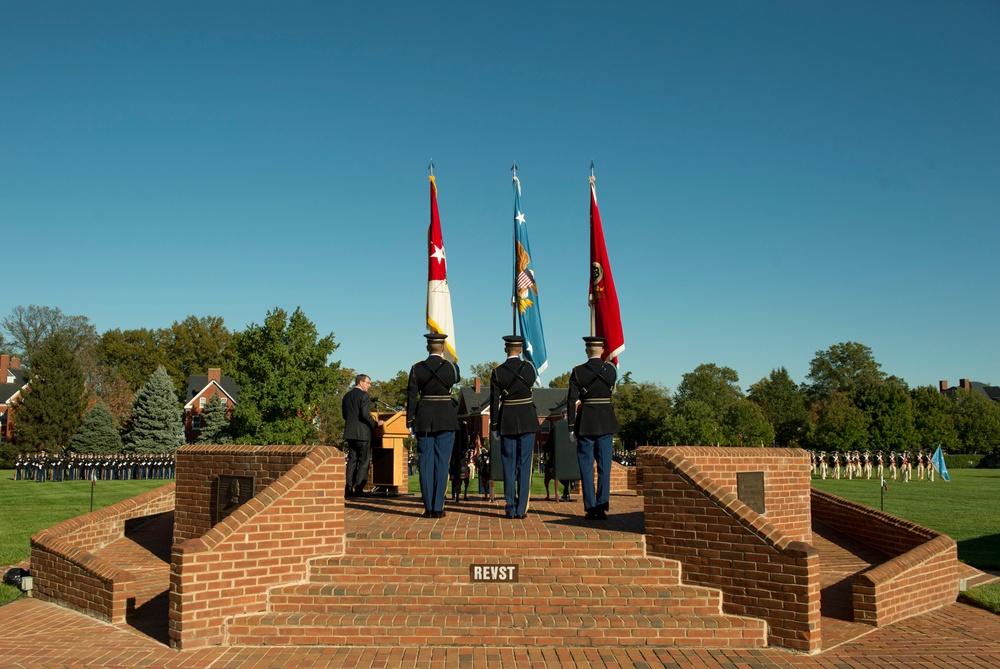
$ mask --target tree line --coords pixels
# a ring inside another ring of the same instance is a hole
[[[0,352],[20,358],[27,383],[12,413],[15,442],[0,445],[0,464],[6,467],[19,451],[138,452],[170,452],[184,443],[182,411],[189,376],[218,367],[235,381],[241,391],[230,418],[217,396],[204,408],[201,441],[214,443],[295,444],[338,439],[343,426],[338,403],[354,372],[329,359],[337,347],[332,333],[322,336],[299,308],[290,314],[278,307],[268,312],[261,324],[252,323],[243,330],[231,333],[220,316],[190,317],[159,329],[111,329],[99,335],[87,317],[66,315],[58,308],[32,305],[15,307],[0,327]]]
[[[16,306],[0,327],[0,351],[21,358],[29,384],[14,417],[18,444],[0,446],[0,460],[6,461],[18,450],[77,450],[83,452],[172,451],[184,441],[181,414],[189,376],[217,367],[236,382],[241,392],[230,419],[217,397],[203,410],[203,443],[339,443],[343,429],[340,401],[355,372],[330,359],[338,347],[332,332],[322,336],[299,308],[290,314],[276,306],[261,322],[232,333],[219,316],[189,317],[159,329],[111,329],[99,335],[87,317],[64,315],[57,307]],[[868,346],[847,341],[817,352],[804,383],[796,383],[782,366],[744,391],[734,369],[708,362],[687,373],[673,393],[659,383],[634,380],[630,371],[622,374],[613,395],[622,446],[654,445],[795,446],[821,451],[899,451],[940,446],[949,451],[1000,456],[1000,406],[977,391],[958,389],[947,395],[930,386],[910,388],[903,379],[885,374]],[[401,369],[393,378],[372,381],[373,408],[401,408],[405,403],[407,372]],[[466,383],[471,386],[477,377],[487,386],[495,361],[471,365]],[[568,371],[552,380],[549,387],[568,387]]]

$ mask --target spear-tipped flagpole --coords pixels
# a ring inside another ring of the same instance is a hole
[[[430,176],[433,176],[434,170],[434,164],[432,158],[429,163],[428,168]]]
[[[517,240],[517,213],[516,209],[514,213],[513,230],[513,244],[512,273],[512,334],[517,335]],[[513,186],[519,190],[519,181],[517,175],[516,159],[512,165],[511,169]]]
[[[590,277],[591,285],[588,294],[589,315],[590,325],[590,336],[595,336],[596,324],[595,306],[593,298],[593,267],[590,267],[588,274]],[[592,190],[592,197],[596,198],[596,192],[594,189],[595,179],[594,172],[595,164],[592,159],[590,166],[590,175],[589,180]],[[593,226],[593,222],[591,219],[591,226]],[[594,234],[591,230],[591,236]],[[594,252],[591,248],[591,254]],[[587,261],[592,262],[592,259]]]

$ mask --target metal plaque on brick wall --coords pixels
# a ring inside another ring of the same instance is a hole
[[[766,513],[765,504],[764,477],[764,472],[737,472],[737,493],[738,499],[760,515]]]
[[[242,476],[220,475],[217,479],[217,485],[215,515],[214,523],[221,522],[237,508],[254,496],[254,490],[255,480],[253,476]]]

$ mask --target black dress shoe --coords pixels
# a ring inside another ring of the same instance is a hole
[[[433,512],[435,513],[434,517],[437,518],[443,518],[446,516],[446,512],[442,510],[442,511]]]
[[[516,516],[508,513],[503,517],[506,519],[514,519],[518,517]]]
[[[426,510],[425,510],[422,515],[423,518],[432,518],[436,517],[432,511]]]

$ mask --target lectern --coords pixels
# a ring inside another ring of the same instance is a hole
[[[407,463],[408,455],[404,440],[410,436],[406,424],[406,411],[372,413],[373,417],[385,423],[373,431],[372,452],[372,472],[371,485],[382,489],[389,494],[408,493]]]

